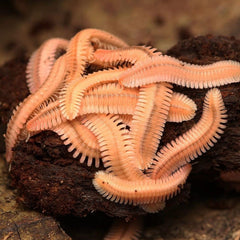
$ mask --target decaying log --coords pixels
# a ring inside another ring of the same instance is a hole
[[[21,142],[14,147],[14,152],[10,174],[12,179],[12,183],[18,190],[22,201],[29,207],[48,213],[55,215],[69,215],[84,216],[93,211],[101,211],[113,216],[128,217],[139,214],[143,214],[143,211],[137,207],[125,206],[113,203],[104,199],[97,193],[92,185],[92,179],[96,170],[93,166],[90,168],[83,164],[79,164],[77,160],[72,158],[71,153],[68,153],[67,148],[55,133],[49,131],[45,131],[33,137],[27,142]],[[195,161],[192,174],[192,181],[198,181],[204,178],[204,181],[218,180],[219,172],[222,170],[240,168],[240,123],[240,84],[232,84],[220,88],[228,113],[228,119],[227,128],[223,136],[213,148]],[[168,51],[167,54],[178,58],[184,61],[197,64],[208,64],[216,61],[228,59],[240,61],[240,41],[231,38],[206,36],[184,40]],[[28,94],[25,83],[24,70],[26,59],[22,61],[16,60],[3,66],[0,75],[0,86],[2,86],[0,96],[0,113],[5,114],[1,121],[2,127],[6,123],[11,111],[18,101],[22,99]],[[167,123],[163,138],[161,144],[165,144],[190,128],[196,123],[201,115],[203,100],[207,90],[195,90],[175,86],[174,90],[186,94],[196,102],[198,109],[196,116],[193,120],[178,124],[174,123]],[[15,68],[20,70],[18,74],[10,72],[6,76],[6,71]],[[14,81],[12,85],[6,84],[10,79]],[[182,192],[183,197],[188,194],[188,190]],[[14,96],[9,94],[15,91],[19,92]],[[14,100],[11,102],[11,96]],[[3,90],[4,96],[1,95]]]
[[[8,175],[7,168],[1,155],[0,158],[0,239],[5,240],[12,239],[10,240],[31,239],[39,239],[62,240],[70,240],[71,238],[67,236],[56,221],[52,217],[44,215],[28,209],[24,209],[21,204],[20,206],[16,201],[17,197],[16,191],[14,191],[8,187]]]

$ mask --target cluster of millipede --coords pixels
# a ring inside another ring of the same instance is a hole
[[[27,67],[27,83],[31,94],[16,108],[8,125],[6,136],[6,158],[9,163],[12,157],[12,149],[18,140],[28,138],[44,130],[51,130],[57,133],[73,153],[73,157],[83,162],[87,159],[87,164],[99,167],[101,160],[105,168],[105,171],[98,171],[93,179],[93,183],[97,191],[109,200],[126,204],[138,205],[148,212],[156,212],[165,207],[165,201],[180,191],[181,187],[185,182],[191,170],[191,166],[189,162],[209,149],[217,140],[225,127],[226,117],[226,112],[220,91],[215,88],[209,90],[205,97],[203,111],[201,118],[192,128],[179,137],[157,151],[166,122],[182,122],[193,118],[196,110],[196,103],[183,94],[174,92],[172,84],[195,88],[209,88],[240,81],[240,63],[232,61],[222,61],[204,66],[198,66],[186,63],[157,51],[153,47],[139,46],[130,46],[112,34],[96,29],[87,29],[79,32],[69,41],[59,38],[51,39],[45,42],[32,54]]]

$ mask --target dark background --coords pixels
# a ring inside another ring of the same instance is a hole
[[[10,0],[6,1],[0,1],[0,36],[1,40],[0,49],[0,64],[13,57],[16,53],[23,52],[29,54],[45,40],[52,37],[61,37],[69,39],[82,28],[99,28],[110,32],[119,36],[132,45],[141,43],[146,44],[150,44],[163,51],[168,49],[174,45],[178,40],[193,36],[209,34],[240,37],[240,0],[181,0],[152,0],[148,1],[142,0],[134,0],[130,1],[126,0],[117,1],[105,0],[69,0],[65,1],[55,0]]]

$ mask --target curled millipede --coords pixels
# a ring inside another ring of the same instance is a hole
[[[127,129],[125,125],[119,117],[115,115],[93,115],[93,114],[84,119],[83,124],[90,130],[91,130],[96,137],[98,141],[102,160],[107,172],[113,172],[117,176],[121,178],[128,179],[138,179],[143,177],[143,173],[137,168],[136,163],[136,156],[133,151],[132,144],[132,140]]]
[[[61,124],[62,123],[67,121],[67,120],[62,114],[60,110],[60,102],[57,100],[47,104],[46,106],[38,109],[37,110],[34,115],[30,118],[26,124],[26,129],[31,132],[33,131],[37,131],[42,130],[51,129],[56,126]]]
[[[138,218],[131,220],[128,222],[127,222],[123,220],[116,220],[110,229],[108,233],[104,238],[104,240],[138,240],[140,236],[143,222],[141,217],[138,217]]]
[[[6,138],[6,158],[8,162],[11,160],[12,153],[12,149],[16,142],[19,136],[20,132],[24,127],[27,120],[31,115],[37,107],[41,106],[46,100],[58,90],[61,85],[64,78],[65,70],[65,57],[63,56],[56,60],[54,66],[47,79],[37,91],[35,94],[31,94],[21,103],[18,106],[14,112],[9,122],[7,127]]]
[[[124,122],[128,125],[132,125],[132,116],[134,113],[137,104],[139,93],[137,89],[122,88],[119,84],[115,83],[108,83],[93,88],[87,91],[82,100],[81,105],[79,109],[79,115],[89,114],[93,113],[118,114],[127,121]],[[58,99],[54,99],[54,100],[47,103],[43,104],[34,111],[29,118],[26,124],[26,129],[31,132],[50,129],[67,120],[63,115],[60,109],[60,103]],[[196,105],[192,100],[188,98],[184,95],[179,93],[173,93],[170,103],[170,106],[168,116],[168,121],[175,122],[185,121],[191,119],[195,114]]]
[[[139,61],[143,60],[147,58],[150,58],[157,55],[161,55],[161,53],[160,52],[156,52],[156,49],[151,47],[141,46],[131,46],[131,47],[116,49],[113,50],[99,49],[94,52],[93,59],[91,63],[95,65],[98,65],[104,67],[111,67],[115,66],[115,67],[120,65],[129,63],[133,65]]]
[[[186,95],[179,93],[177,93],[173,92],[171,100],[171,104],[169,110],[167,121],[170,122],[180,122],[190,120],[195,116],[195,113],[197,109],[197,107],[194,101],[186,96]]]
[[[217,89],[210,89],[206,95],[204,102],[203,113],[201,118],[197,124],[193,126],[193,128],[189,130],[181,136],[169,143],[160,150],[155,157],[156,161],[152,171],[151,177],[154,179],[157,179],[161,176],[167,176],[173,172],[174,170],[187,162],[189,162],[199,156],[211,147],[213,146],[216,141],[220,138],[220,134],[222,134],[225,127],[226,119],[226,111],[221,95],[220,91]]]
[[[68,40],[60,38],[53,38],[44,42],[32,55],[29,60],[26,70],[26,79],[28,88],[31,93],[32,93],[36,92],[47,78],[56,60],[59,56],[59,54],[58,53],[62,51],[66,51],[67,46],[68,44]]]
[[[156,56],[150,59],[143,61],[122,73],[119,81],[122,86],[129,87],[137,87],[153,83],[162,82],[167,82],[172,83],[183,86],[193,88],[207,88],[219,86],[240,81],[240,63],[231,60],[221,61],[208,65],[203,66],[190,64],[186,63],[174,58],[164,55],[160,56]]]
[[[68,74],[65,81],[69,82],[73,81],[75,78],[79,78],[84,72],[87,63],[92,60],[94,51],[99,48],[108,49],[112,49],[124,47],[129,47],[124,41],[110,33],[97,29],[90,29],[90,28],[81,31],[74,36],[70,41],[68,46],[66,55],[67,61],[67,70]]]
[[[140,90],[138,101],[135,111],[133,115],[133,119],[131,125],[131,133],[133,137],[134,148],[136,152],[143,156],[138,160],[143,160],[143,162],[139,162],[139,168],[144,169],[149,167],[154,157],[162,135],[163,131],[167,118],[171,100],[172,94],[171,85],[166,83],[162,83],[160,84],[155,84],[144,86]]]
[[[168,177],[157,179],[151,179],[147,177],[141,180],[129,181],[125,179],[122,179],[110,173],[107,173],[103,171],[99,171],[95,174],[95,178],[93,179],[93,183],[96,189],[102,196],[111,201],[122,204],[133,204],[131,205],[148,204],[162,202],[176,195],[180,191],[181,187],[185,182],[191,170],[191,165],[187,164],[179,169],[174,173]]]
[[[137,89],[130,89],[121,87],[118,83],[107,83],[93,88],[87,91],[82,100],[81,105],[79,111],[80,114],[97,113],[114,114],[127,114],[132,115],[135,109],[137,101],[139,94]]]
[[[95,161],[95,166],[99,168],[100,162],[100,156],[99,145],[96,138],[89,129],[82,124],[80,119],[75,119],[70,122],[68,121],[61,124],[55,128],[53,128],[53,132],[54,130],[60,137],[64,142],[65,145],[71,145],[68,147],[68,151],[71,152],[75,150],[74,154],[73,152],[73,157],[76,158],[80,155],[80,157],[79,161],[82,163],[87,159],[87,166],[91,166],[94,159]]]
[[[106,83],[117,82],[119,78],[120,73],[124,71],[124,68],[118,68],[120,69],[105,70],[96,72],[88,75],[79,79],[78,78],[73,81],[65,86],[62,90],[60,94],[60,106],[63,116],[68,119],[71,120],[75,118],[80,114],[79,111],[79,107],[80,109],[82,99],[86,91],[92,87]]]

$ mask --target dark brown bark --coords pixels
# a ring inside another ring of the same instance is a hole
[[[126,206],[115,204],[102,198],[95,190],[91,183],[96,169],[92,167],[90,168],[84,165],[80,165],[77,160],[73,158],[56,134],[47,131],[39,134],[31,138],[28,143],[20,142],[14,149],[14,154],[11,166],[11,170],[12,184],[17,187],[22,201],[29,207],[40,210],[44,212],[56,215],[69,215],[84,216],[93,211],[101,211],[113,216],[125,217],[143,213],[144,212],[136,207]],[[196,160],[193,168],[192,181],[196,183],[217,180],[220,170],[240,168],[240,130],[239,126],[240,118],[240,84],[231,84],[220,88],[222,93],[225,104],[228,111],[228,119],[227,128],[223,136],[213,148],[205,154]],[[182,41],[167,52],[167,54],[188,62],[199,64],[207,64],[221,60],[228,59],[240,61],[240,41],[231,38],[206,36]],[[4,117],[1,120],[2,126],[6,125],[7,120],[14,105],[28,94],[25,83],[24,70],[26,60],[22,61],[16,60],[3,66],[0,74],[1,78],[0,83],[2,87],[0,97],[1,105],[0,110]],[[175,86],[173,90],[187,94],[196,102],[198,107],[197,115],[193,120],[179,124],[171,123],[167,123],[163,138],[161,144],[165,144],[190,128],[197,122],[201,115],[203,100],[207,90],[194,90]],[[12,71],[14,68],[19,69],[18,75]],[[13,84],[6,84],[10,79],[13,79]],[[182,195],[183,199],[188,192],[187,189]]]
[[[3,240],[12,239],[10,240],[37,239],[62,240],[70,240],[70,239],[55,220],[51,216],[46,216],[37,212],[24,208],[16,203],[17,196],[16,192],[9,188],[7,184],[8,182],[8,174],[7,170],[6,165],[3,160],[2,156],[0,156],[0,239]]]

